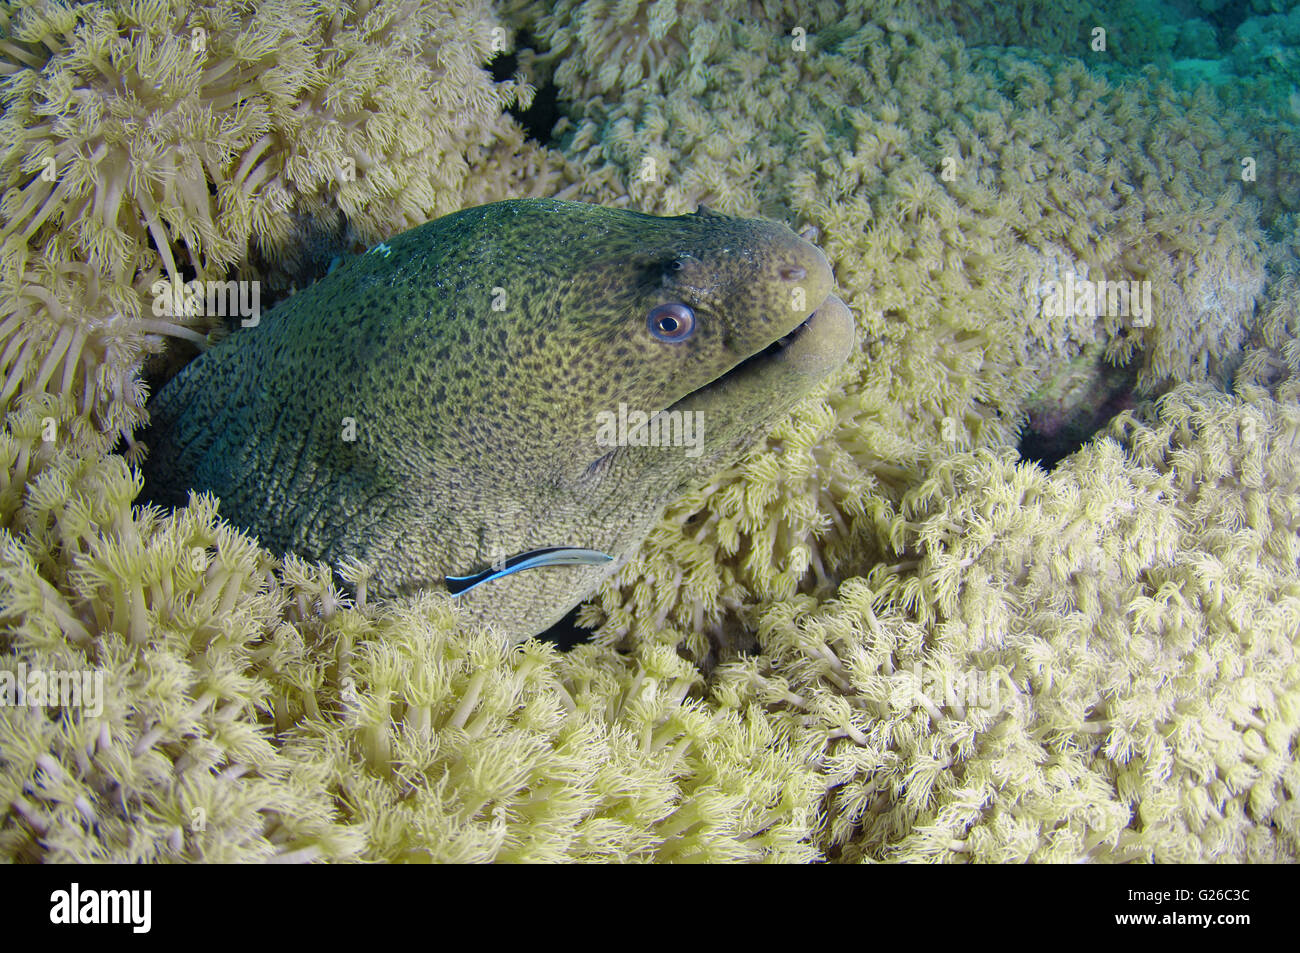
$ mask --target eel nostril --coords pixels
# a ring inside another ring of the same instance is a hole
[[[795,265],[796,266],[787,266],[781,269],[779,273],[782,279],[788,281],[797,281],[806,277],[807,271],[804,267]]]

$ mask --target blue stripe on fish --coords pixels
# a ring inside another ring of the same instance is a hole
[[[445,576],[446,586],[453,596],[458,596],[483,584],[523,570],[549,566],[600,565],[610,562],[614,557],[598,550],[568,547],[549,547],[529,551],[508,557],[500,569],[492,568],[466,576]]]

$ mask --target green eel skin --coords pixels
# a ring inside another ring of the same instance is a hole
[[[545,631],[635,553],[668,502],[736,458],[851,353],[854,339],[852,316],[832,291],[832,272],[822,252],[778,223],[728,217],[702,208],[692,215],[662,217],[557,200],[513,200],[463,210],[410,230],[350,260],[193,361],[151,400],[145,500],[183,506],[191,490],[216,493],[223,516],[275,551],[332,563],[353,556],[374,571],[367,591],[383,599],[445,587],[445,578],[479,572],[506,557],[545,547],[582,547],[615,557],[604,565],[542,566],[491,580],[456,597],[470,617],[512,642]],[[693,411],[703,436],[700,446],[609,446],[598,424],[625,411]],[[694,309],[695,333],[678,342],[652,334],[650,310],[672,302]]]

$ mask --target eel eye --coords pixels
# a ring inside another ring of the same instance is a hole
[[[670,303],[657,306],[650,310],[647,317],[647,325],[650,332],[656,339],[670,343],[679,343],[688,339],[693,335],[696,325],[695,314],[689,306],[681,303]]]

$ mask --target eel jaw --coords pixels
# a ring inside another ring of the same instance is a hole
[[[851,354],[856,344],[855,326],[850,311],[841,299],[830,294],[811,315],[791,332],[777,341],[778,349],[777,358],[801,373],[821,377],[843,364]]]
[[[847,360],[855,345],[855,326],[848,308],[837,296],[829,295],[805,320],[773,342],[745,359],[695,393],[741,377],[775,371],[779,368],[785,373],[819,379]]]

